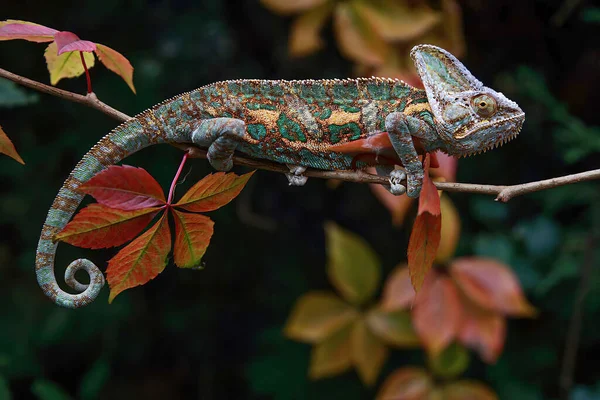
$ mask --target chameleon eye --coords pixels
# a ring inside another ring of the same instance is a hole
[[[497,109],[497,104],[495,99],[491,96],[487,94],[479,94],[481,95],[474,96],[471,100],[471,104],[473,108],[477,114],[483,117],[489,117],[496,113]]]

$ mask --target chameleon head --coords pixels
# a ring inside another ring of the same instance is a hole
[[[452,155],[465,156],[485,151],[503,144],[517,136],[525,119],[525,114],[516,103],[508,99],[501,93],[486,87],[469,72],[453,55],[438,47],[431,45],[418,45],[412,49],[411,54],[424,85],[429,103],[435,118],[439,136],[443,142],[442,150]]]

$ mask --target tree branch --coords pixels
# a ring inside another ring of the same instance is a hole
[[[94,93],[92,92],[85,96],[50,86],[15,74],[0,68],[0,77],[8,79],[14,82],[38,91],[45,93],[71,101],[83,104],[93,108],[97,109],[115,119],[120,121],[124,121],[131,118],[131,117],[115,109],[100,101]]]
[[[600,179],[600,169],[570,175],[517,185],[504,186],[441,182],[435,182],[436,188],[450,192],[463,192],[492,195],[496,195],[496,201],[506,202],[517,196],[556,187],[584,181]],[[122,122],[127,120],[131,117],[113,108],[99,100],[93,92],[85,96],[46,85],[15,74],[0,68],[0,76],[32,89],[75,102],[94,108],[117,120]],[[327,179],[336,179],[349,182],[379,184],[389,186],[388,178],[367,173],[361,170],[339,171],[329,171],[309,169],[304,174],[304,176]],[[239,156],[233,156],[234,164],[259,169],[283,173],[289,173],[287,166],[273,162],[248,158]],[[190,144],[172,144],[188,153],[191,158],[207,158],[207,151]]]

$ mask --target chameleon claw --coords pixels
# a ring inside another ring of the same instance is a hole
[[[402,170],[396,169],[391,172],[389,177],[390,187],[389,191],[394,195],[401,195],[406,193],[406,187],[402,183],[406,178],[406,173]]]
[[[308,178],[302,174],[308,169],[304,166],[286,164],[291,172],[286,175],[290,186],[302,186],[306,183]]]

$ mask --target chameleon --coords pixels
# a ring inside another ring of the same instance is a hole
[[[526,116],[518,105],[500,93],[483,85],[451,53],[432,45],[417,45],[410,52],[425,89],[415,88],[397,79],[374,77],[370,78],[309,80],[232,80],[213,83],[169,99],[129,119],[100,140],[77,164],[59,191],[47,215],[37,249],[35,267],[37,280],[45,295],[58,305],[69,308],[84,307],[96,298],[105,282],[102,272],[89,260],[79,259],[72,262],[65,271],[65,282],[78,293],[70,294],[59,287],[54,272],[54,263],[57,246],[54,236],[63,229],[74,214],[84,196],[78,189],[98,172],[148,146],[163,143],[188,143],[207,149],[208,162],[217,170],[226,171],[232,169],[234,152],[239,152],[253,158],[269,160],[290,166],[289,184],[301,186],[307,181],[303,173],[307,167],[324,170],[349,170],[374,165],[379,175],[388,177],[390,193],[419,197],[424,173],[420,155],[438,150],[454,156],[469,156],[498,146],[518,136]],[[85,270],[91,279],[88,285],[75,280],[75,271]]]

